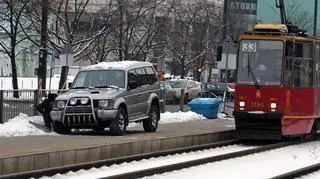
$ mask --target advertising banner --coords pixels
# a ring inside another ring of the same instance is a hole
[[[228,0],[229,4],[228,6],[229,8],[229,13],[232,14],[250,15],[256,15],[257,13],[257,0]]]

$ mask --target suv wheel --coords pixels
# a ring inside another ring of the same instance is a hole
[[[155,132],[157,130],[159,119],[160,121],[160,111],[158,106],[156,105],[152,105],[149,113],[149,118],[145,120],[143,120],[143,127],[146,133],[147,132]]]
[[[56,121],[52,121],[52,123],[53,131],[59,134],[68,134],[72,131],[71,130],[67,128],[60,122]]]
[[[118,112],[115,119],[112,120],[110,124],[110,131],[112,135],[124,135],[126,132],[126,126],[127,116],[126,112],[123,108],[119,108],[118,111]]]

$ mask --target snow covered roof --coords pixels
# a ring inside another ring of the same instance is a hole
[[[151,66],[153,65],[149,62],[139,61],[119,61],[115,62],[102,62],[94,65],[88,66],[82,69],[81,71],[94,70],[108,69],[123,70],[127,70],[140,67],[147,66]]]

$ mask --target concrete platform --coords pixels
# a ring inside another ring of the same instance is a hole
[[[73,135],[49,136],[36,136],[18,137],[0,138],[0,175],[59,166],[98,160],[125,156],[145,153],[181,147],[196,145],[205,143],[233,139],[234,120],[226,120],[217,119],[213,120],[200,120],[181,123],[160,124],[156,133],[145,133],[141,125],[128,129],[127,135],[123,136],[111,136],[109,131],[97,132],[84,132]]]

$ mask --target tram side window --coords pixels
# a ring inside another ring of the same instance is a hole
[[[311,87],[313,83],[313,75],[312,70],[313,72],[312,65],[312,44],[310,44],[296,43],[295,56],[296,57],[293,64],[293,68],[294,74],[293,72],[294,82],[294,86],[297,87]]]
[[[283,73],[284,71],[283,78],[284,76],[283,80],[284,86],[292,86],[293,84],[292,76],[293,78],[292,71],[292,63],[293,59],[291,58],[286,58],[284,64],[284,68],[282,69],[284,69]]]
[[[285,60],[283,66],[283,82],[284,86],[286,86],[291,87],[293,84],[293,69],[292,71],[293,58],[295,54],[294,49],[294,45],[291,41],[287,41],[286,43],[285,56]]]

